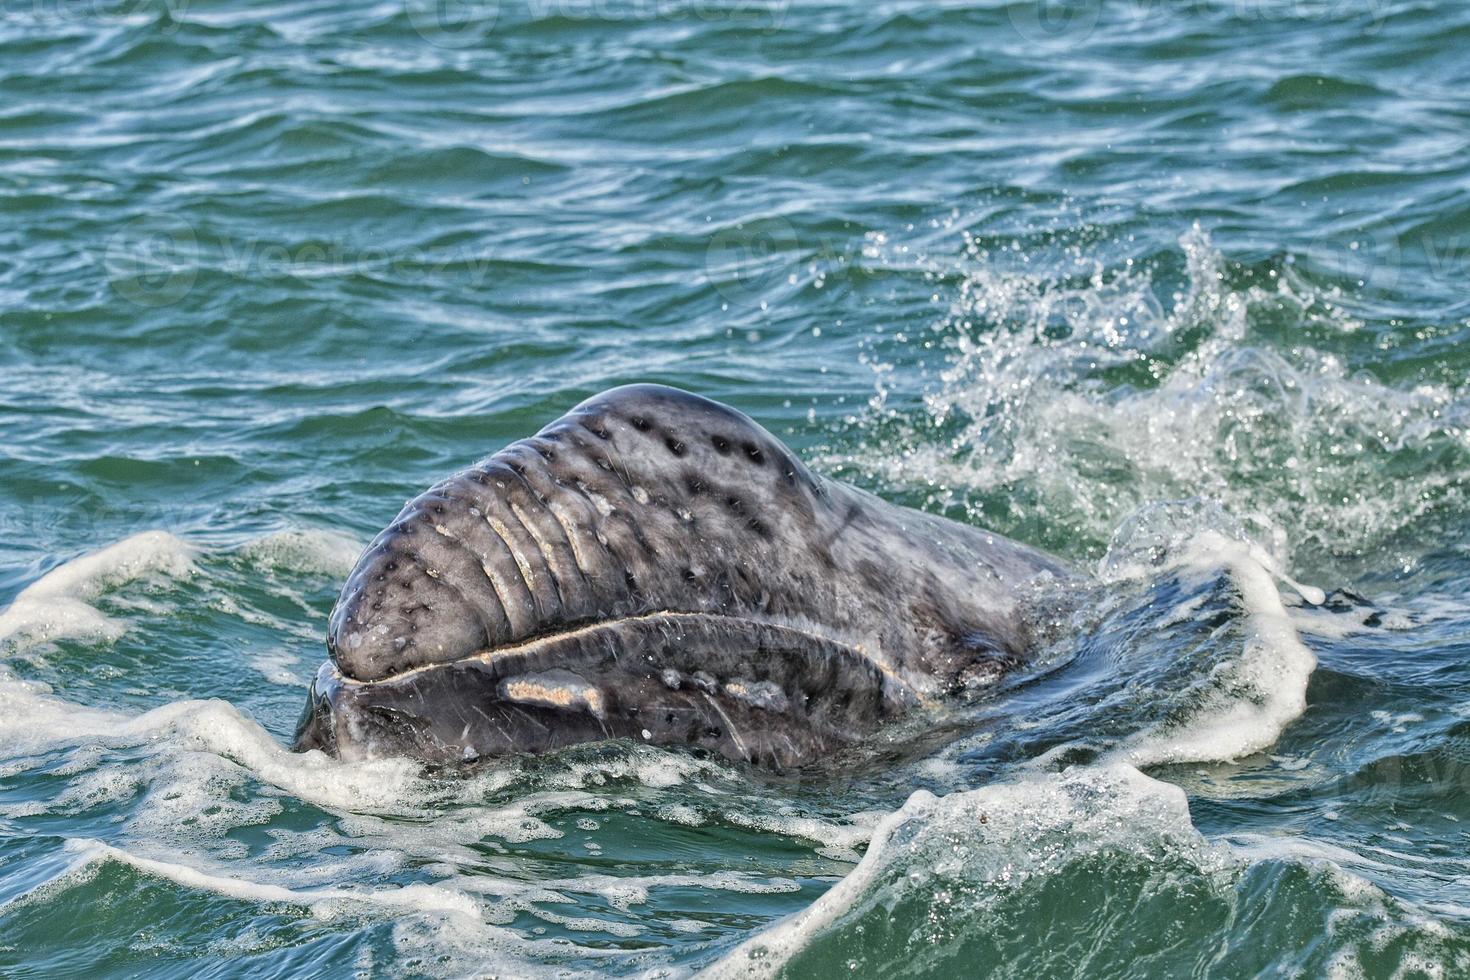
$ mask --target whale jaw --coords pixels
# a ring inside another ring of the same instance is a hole
[[[327,662],[317,674],[295,738],[297,751],[316,749],[348,759],[406,755],[432,764],[458,764],[510,754],[542,752],[581,742],[623,738],[657,745],[700,748],[723,757],[779,771],[800,768],[852,744],[917,703],[918,694],[853,647],[797,627],[715,615],[670,612],[605,620],[505,648],[481,651],[454,661],[417,667],[379,680],[355,681]]]

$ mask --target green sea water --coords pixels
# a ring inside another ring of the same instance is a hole
[[[1470,81],[1470,7],[1448,0],[1088,0],[830,3],[801,0],[288,0],[9,0],[0,23],[0,976],[535,976],[1454,977],[1470,975]],[[607,387],[636,380],[677,384],[742,408],[829,475],[1050,550],[1096,578],[1056,619],[1036,662],[984,698],[931,713],[878,740],[859,764],[777,778],[697,755],[612,742],[445,775],[392,759],[350,764],[286,751],[337,592],[360,550],[411,495]]]

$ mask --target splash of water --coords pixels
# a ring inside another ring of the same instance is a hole
[[[828,452],[824,462],[888,484],[925,490],[932,506],[961,509],[970,519],[1092,557],[1100,555],[1112,531],[1132,512],[1160,499],[1203,498],[1248,523],[1284,566],[1301,563],[1336,575],[1343,564],[1464,511],[1464,473],[1470,472],[1470,400],[1463,389],[1428,382],[1393,386],[1352,368],[1343,355],[1299,342],[1307,328],[1340,336],[1362,331],[1362,324],[1287,266],[1244,276],[1226,261],[1197,226],[1179,240],[1185,263],[1181,288],[1170,290],[1166,276],[1130,259],[1113,270],[1074,246],[1061,272],[1007,262],[973,236],[948,271],[959,278],[947,312],[929,331],[884,342],[944,349],[947,363],[917,409],[894,404],[884,360],[873,354],[879,385],[868,411],[854,418],[857,450]]]

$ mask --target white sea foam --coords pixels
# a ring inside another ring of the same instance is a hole
[[[7,907],[47,900],[50,895],[94,877],[99,866],[110,861],[191,890],[274,907],[298,907],[323,920],[351,917],[384,918],[392,923],[392,938],[406,961],[427,958],[416,972],[433,976],[464,976],[488,971],[513,976],[566,976],[568,972],[541,965],[570,952],[593,959],[617,952],[541,940],[530,940],[489,920],[473,894],[444,884],[419,882],[403,884],[299,887],[259,879],[280,875],[251,864],[243,875],[239,861],[220,867],[198,867],[192,862],[151,857],[95,839],[71,839],[65,844],[72,863],[57,876],[7,903]],[[544,921],[564,920],[565,926],[597,930],[598,922],[542,911]],[[341,874],[341,868],[329,867],[333,874]]]
[[[45,683],[17,678],[0,667],[0,757],[16,758],[47,749],[96,742],[108,745],[133,745],[169,740],[178,747],[215,754],[248,769],[255,777],[319,805],[347,809],[395,809],[419,775],[419,768],[406,760],[382,760],[349,767],[317,753],[293,754],[235,706],[221,701],[184,700],[137,714],[80,706],[61,698]],[[167,532],[149,531],[62,564],[23,590],[0,617],[0,638],[33,642],[66,638],[107,642],[128,630],[127,621],[108,616],[91,604],[109,590],[156,575],[178,579],[198,574],[197,549]],[[300,568],[340,562],[348,549],[336,535],[293,532],[259,539],[259,550],[277,563]],[[284,660],[264,663],[267,670],[284,670]]]
[[[1287,726],[1305,711],[1307,686],[1317,660],[1298,635],[1277,590],[1267,556],[1259,549],[1211,530],[1195,537],[1176,567],[1182,575],[1209,576],[1225,568],[1239,594],[1245,614],[1245,639],[1240,653],[1218,665],[1209,675],[1198,679],[1191,695],[1193,703],[1184,715],[1128,737],[1104,755],[1102,762],[1124,762],[1134,765],[1231,760],[1269,747]]]
[[[298,672],[304,674],[299,668],[300,658],[281,650],[254,656],[249,659],[250,665],[260,673],[262,677],[270,683],[283,686],[303,688],[310,682],[309,676],[298,676]]]
[[[21,591],[9,607],[0,614],[0,642],[18,646],[65,639],[115,640],[127,629],[125,622],[108,616],[93,605],[96,598],[110,588],[153,575],[182,578],[194,573],[194,548],[177,537],[161,530],[140,533],[96,552],[67,561]]]
[[[233,705],[217,700],[191,700],[172,703],[137,715],[82,707],[55,696],[46,685],[0,676],[0,739],[6,756],[19,756],[51,748],[97,742],[112,746],[166,743],[176,748],[207,752],[247,769],[254,777],[318,805],[335,809],[397,811],[420,777],[420,768],[407,760],[384,759],[346,765],[317,752],[293,753]]]
[[[349,573],[364,549],[363,543],[354,536],[342,532],[320,529],[289,529],[271,533],[247,542],[239,551],[242,557],[261,568],[324,575],[342,579]]]
[[[702,972],[708,979],[776,976],[813,943],[855,924],[912,916],[935,929],[933,937],[913,935],[907,950],[921,957],[932,940],[941,950],[967,932],[1012,928],[1018,907],[1038,929],[1029,895],[1046,894],[1046,882],[1081,869],[1089,880],[1123,864],[1144,870],[1148,884],[1124,885],[1138,871],[1122,873],[1119,914],[1177,888],[1209,891],[1242,922],[1270,907],[1246,873],[1261,863],[1287,862],[1307,868],[1328,912],[1322,954],[1351,976],[1365,948],[1380,952],[1394,942],[1407,946],[1405,962],[1454,962],[1457,970],[1470,964],[1470,956],[1442,947],[1451,934],[1440,920],[1400,903],[1344,866],[1370,868],[1375,864],[1333,844],[1304,839],[1233,838],[1228,841],[1208,841],[1192,826],[1186,795],[1177,786],[1151,779],[1128,765],[1086,766],[940,797],[921,791],[879,825],[860,865],[809,907],[754,934]],[[915,974],[935,966],[932,962],[913,965]],[[949,972],[955,968],[954,960],[939,960]],[[1139,887],[1147,898],[1127,891]],[[848,965],[861,970],[861,958]]]
[[[365,903],[418,913],[446,913],[479,919],[479,906],[464,893],[428,884],[411,884],[398,887],[374,888],[330,888],[296,889],[225,875],[212,874],[184,864],[142,857],[97,840],[77,839],[66,843],[84,864],[108,859],[125,864],[145,873],[171,881],[187,888],[207,891],[227,897],[254,902],[303,906],[324,917],[336,915],[345,904]]]

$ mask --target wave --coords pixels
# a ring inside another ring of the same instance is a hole
[[[859,867],[804,911],[764,930],[733,948],[701,974],[709,978],[976,971],[1002,976],[1077,975],[1096,969],[1128,976],[1187,975],[1207,970],[1241,974],[1281,971],[1333,976],[1380,975],[1385,966],[1470,962],[1464,931],[1395,901],[1370,884],[1326,860],[1331,848],[1249,849],[1206,840],[1193,826],[1185,793],[1125,765],[1090,767],[938,797],[920,791],[880,825]],[[1303,916],[1303,929],[1277,928],[1278,915]],[[1233,941],[1221,947],[1217,936],[1229,924]],[[1191,922],[1180,922],[1179,908],[1191,908]]]
[[[1198,688],[1188,709],[1164,722],[1129,736],[1102,757],[1102,762],[1118,761],[1137,766],[1206,761],[1228,761],[1265,749],[1274,743],[1288,724],[1300,717],[1307,707],[1307,685],[1318,660],[1301,640],[1273,580],[1269,563],[1257,548],[1209,530],[1193,538],[1180,564],[1187,574],[1206,576],[1223,565],[1227,569],[1245,612],[1246,627],[1242,650],[1193,683]],[[1326,600],[1319,589],[1300,587],[1317,605]]]

